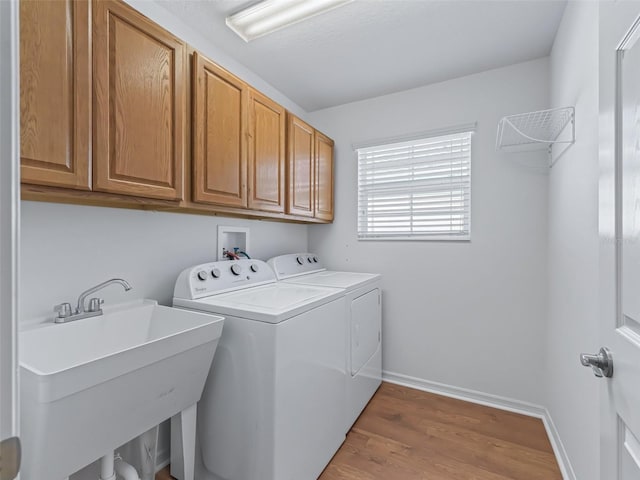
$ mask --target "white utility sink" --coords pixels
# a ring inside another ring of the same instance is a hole
[[[193,405],[200,399],[223,325],[223,317],[162,306],[151,300],[141,300],[104,309],[103,315],[60,324],[53,323],[19,333],[21,378],[21,429],[23,445],[23,478],[30,480],[49,478],[62,479],[154,426]]]

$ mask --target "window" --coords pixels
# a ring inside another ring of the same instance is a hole
[[[357,148],[358,162],[358,239],[398,240],[468,240],[470,236],[470,192],[471,128],[466,131],[434,136],[425,135],[411,140]]]

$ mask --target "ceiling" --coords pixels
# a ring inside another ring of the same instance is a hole
[[[254,72],[307,111],[311,111],[417,87],[541,57],[549,54],[566,4],[565,0],[357,0],[344,6],[248,43],[236,36],[225,24],[225,17],[256,1],[230,0],[157,0],[160,4],[207,37],[223,51]]]

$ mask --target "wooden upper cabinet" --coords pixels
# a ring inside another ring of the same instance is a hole
[[[35,188],[25,185],[23,192],[40,200],[57,201],[96,199],[108,205],[148,204],[182,207],[204,212],[216,211],[295,220],[314,219],[330,222],[333,218],[333,141],[230,73],[196,52],[193,56],[191,85],[188,78],[188,57],[186,44],[120,0],[20,0],[20,37],[21,177],[22,183],[62,188]],[[182,204],[186,171],[191,173],[191,199]],[[187,92],[191,86],[191,123],[187,117]],[[188,137],[192,143],[190,164],[186,158]],[[90,194],[70,190],[94,190]]]
[[[316,173],[315,174],[315,217],[322,220],[332,221],[334,214],[334,162],[333,158],[334,142],[328,137],[316,131],[315,136]]]
[[[94,111],[94,189],[106,192],[170,200],[181,200],[183,193],[185,133],[185,115],[186,49],[184,43],[121,1],[115,0],[100,0],[93,3]]]
[[[249,176],[249,209],[276,212],[285,212],[285,148],[286,126],[286,112],[284,108],[251,88],[249,96],[248,172]]]
[[[193,200],[197,202],[236,207],[247,207],[247,164],[246,115],[248,96],[248,88],[245,83],[201,55],[193,53],[193,123]]]
[[[287,213],[295,215],[314,217],[314,178],[315,174],[314,161],[315,154],[314,129],[309,125],[293,115],[289,114],[288,119],[287,180],[288,189],[287,206]]]
[[[325,221],[332,221],[334,216],[334,141],[293,115],[288,113],[287,133],[288,137],[287,156],[287,180],[288,192],[286,213],[294,215],[310,217]]]
[[[90,3],[85,1],[60,1],[20,0],[20,50],[21,182],[86,190],[90,188],[89,170],[91,137],[91,62],[89,42],[90,22]]]

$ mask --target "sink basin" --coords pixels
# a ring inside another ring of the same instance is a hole
[[[64,478],[133,438],[197,402],[200,398],[223,326],[223,317],[162,306],[151,300],[140,300],[104,309],[104,315],[62,324],[51,324],[19,333],[21,378],[21,425],[23,445],[23,479]]]

